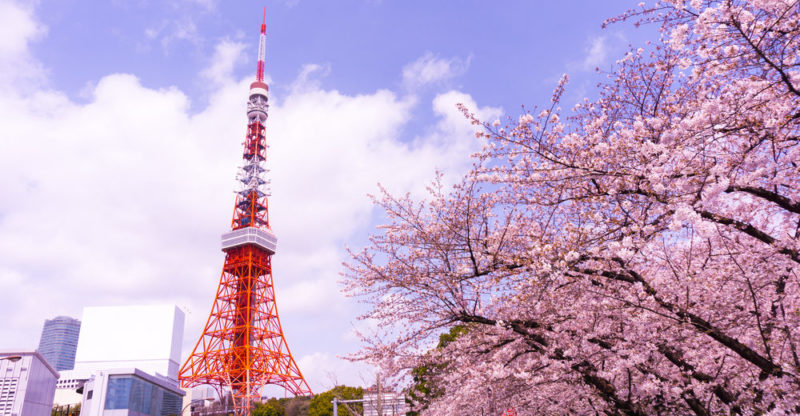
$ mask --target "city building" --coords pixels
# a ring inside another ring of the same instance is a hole
[[[0,352],[0,415],[7,416],[49,416],[53,405],[53,398],[59,373],[41,354],[35,351],[20,352],[16,351]]]
[[[182,408],[182,403],[185,392],[174,383],[165,378],[151,375],[141,370],[133,368],[119,368],[115,369],[97,371],[83,386],[83,399],[81,407],[81,416],[157,416],[180,415]]]
[[[217,392],[212,388],[208,386],[201,386],[190,389],[184,388],[183,390],[186,394],[183,400],[183,412],[182,416],[188,416],[206,413],[206,409],[219,398]]]
[[[184,314],[176,305],[149,305],[145,306],[127,306],[85,307],[83,311],[82,326],[76,354],[75,374],[84,376],[102,370],[117,368],[136,368],[152,375],[160,375],[177,383],[180,356],[184,325]]]
[[[45,320],[43,327],[39,344],[38,351],[57,371],[68,370],[73,368],[75,361],[75,357],[81,326],[81,321],[67,316],[59,316],[53,319]]]
[[[127,306],[87,307],[83,309],[82,326],[79,338],[74,369],[62,371],[56,387],[54,403],[60,405],[71,405],[81,403],[84,399],[84,384],[99,372],[122,368],[134,368],[153,376],[160,377],[177,386],[177,373],[183,335],[184,313],[174,305],[149,305],[147,306]]]
[[[404,416],[410,409],[407,404],[403,393],[387,391],[381,391],[380,394],[374,389],[368,389],[363,396],[363,416]]]
[[[82,403],[82,397],[81,388],[86,381],[91,378],[92,372],[88,371],[77,372],[74,370],[65,370],[60,372],[60,376],[57,383],[53,401],[54,405],[62,406],[75,405]]]

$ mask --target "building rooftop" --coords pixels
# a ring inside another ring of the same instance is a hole
[[[37,351],[4,350],[0,350],[0,360],[4,359],[14,361],[15,356],[20,359],[26,356],[31,356],[35,357],[40,360],[53,375],[58,379],[60,375],[58,371]]]

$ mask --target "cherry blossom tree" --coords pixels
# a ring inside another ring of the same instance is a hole
[[[425,414],[499,414],[512,407],[518,415],[557,414],[800,414],[800,37],[800,2],[785,0],[669,1],[633,9],[607,23],[625,20],[659,25],[661,38],[628,53],[602,86],[599,100],[582,102],[566,113],[559,106],[568,78],[562,79],[547,109],[530,111],[507,123],[483,121],[463,109],[487,145],[475,158],[474,168],[456,185],[448,188],[439,178],[431,185],[429,198],[420,201],[384,193],[374,202],[385,211],[389,221],[347,265],[346,290],[372,306],[364,318],[376,321],[378,329],[355,358],[372,360],[402,381],[415,366],[446,368],[435,376],[441,394],[430,403]],[[434,348],[438,336],[457,324],[468,329],[444,348]]]

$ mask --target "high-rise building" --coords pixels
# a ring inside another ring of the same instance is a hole
[[[36,351],[17,352],[13,351],[0,351],[0,415],[7,416],[49,416],[52,408],[54,394],[59,373]]]
[[[67,316],[59,316],[53,319],[46,320],[43,327],[38,349],[39,353],[58,371],[65,370],[69,370],[74,367],[75,357],[81,326],[81,321]]]

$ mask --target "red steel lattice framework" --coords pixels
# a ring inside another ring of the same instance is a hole
[[[265,172],[266,148],[265,124],[268,106],[268,86],[264,81],[265,21],[261,28],[256,82],[251,83],[248,105],[248,124],[243,153],[244,163],[236,178],[243,184],[236,197],[231,232],[222,235],[222,248],[225,253],[225,260],[215,300],[203,332],[191,354],[181,368],[179,377],[184,388],[211,384],[222,398],[226,389],[231,390],[236,415],[248,414],[254,400],[260,400],[260,389],[266,385],[278,385],[294,395],[304,395],[312,393],[290,352],[280,324],[274,293],[271,258],[275,251],[277,241],[269,225]]]

